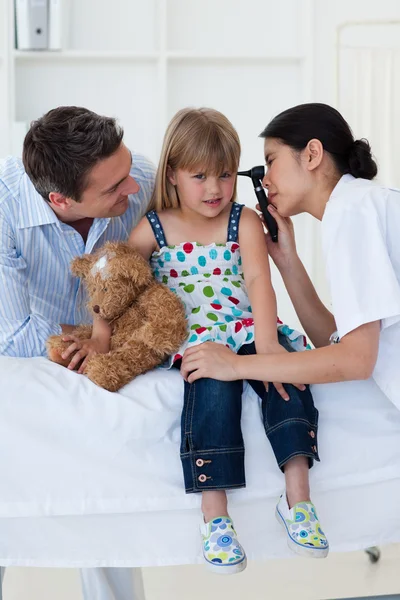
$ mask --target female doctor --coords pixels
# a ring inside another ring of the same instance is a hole
[[[372,181],[378,172],[367,140],[354,140],[351,129],[338,111],[328,105],[312,103],[291,108],[274,117],[261,134],[265,141],[265,158],[268,170],[262,183],[268,190],[270,212],[276,219],[279,231],[277,244],[267,235],[268,250],[281,274],[300,321],[316,349],[310,351],[273,355],[238,356],[222,345],[207,343],[187,351],[182,362],[182,374],[191,382],[204,376],[222,380],[249,379],[274,382],[301,383],[321,383],[372,378],[385,396],[400,409],[400,192],[380,185]],[[332,297],[332,313],[322,304],[297,254],[291,217],[304,211],[322,222],[322,239],[327,275]]]

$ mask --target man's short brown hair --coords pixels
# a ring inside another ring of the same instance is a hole
[[[114,118],[101,116],[85,108],[69,106],[52,109],[39,119],[33,122],[25,138],[23,146],[23,161],[25,169],[36,190],[44,199],[49,200],[49,192],[57,192],[76,201],[80,200],[87,184],[89,171],[100,161],[110,156],[118,150],[123,138],[123,129],[119,126]]]

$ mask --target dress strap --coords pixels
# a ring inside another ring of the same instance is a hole
[[[230,214],[228,226],[227,239],[228,242],[238,242],[239,226],[239,222],[242,211],[244,205],[233,202]]]
[[[147,213],[146,216],[149,222],[154,234],[155,238],[160,249],[167,244],[165,234],[159,218],[156,212],[154,210]]]

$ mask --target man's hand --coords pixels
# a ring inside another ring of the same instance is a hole
[[[216,379],[223,381],[230,381],[240,379],[235,366],[239,357],[226,346],[212,342],[206,342],[187,349],[184,354],[181,367],[181,373],[185,380],[192,383],[198,379],[206,377]]]
[[[84,339],[83,340],[73,335],[62,336],[64,341],[72,341],[71,345],[62,353],[62,358],[67,359],[73,352],[77,352],[72,358],[67,368],[74,371],[81,361],[84,361],[80,365],[77,371],[80,374],[84,373],[85,368],[89,359],[97,354],[109,352],[109,340],[100,340],[96,338]]]

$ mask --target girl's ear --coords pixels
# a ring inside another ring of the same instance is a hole
[[[167,165],[166,175],[170,183],[175,186],[176,185],[176,181],[175,174],[170,165]]]

